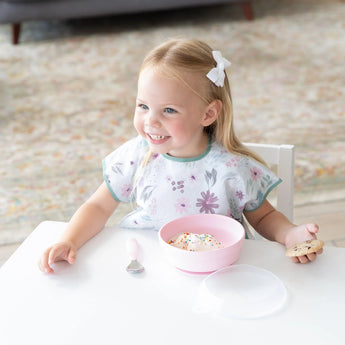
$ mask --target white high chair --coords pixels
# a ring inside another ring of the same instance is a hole
[[[251,143],[243,143],[246,147],[257,154],[269,165],[277,166],[277,174],[283,181],[277,186],[277,200],[276,209],[281,212],[293,223],[293,209],[294,187],[294,145],[275,145]],[[262,238],[262,236],[255,232],[254,238]]]

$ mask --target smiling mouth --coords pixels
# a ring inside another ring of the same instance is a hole
[[[163,140],[167,139],[168,137],[169,136],[155,135],[151,134],[147,134],[150,138],[156,141]]]

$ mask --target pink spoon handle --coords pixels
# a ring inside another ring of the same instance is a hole
[[[127,241],[127,252],[131,259],[136,260],[138,257],[138,244],[135,238],[132,238]]]

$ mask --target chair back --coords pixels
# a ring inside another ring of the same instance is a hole
[[[257,154],[269,165],[277,165],[277,174],[283,181],[277,186],[277,202],[276,209],[281,212],[293,223],[293,219],[294,177],[294,145],[273,145],[269,144],[247,143],[243,143],[246,147]]]

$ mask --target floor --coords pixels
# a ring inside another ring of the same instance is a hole
[[[341,201],[329,202],[323,204],[319,204],[296,207],[294,211],[294,215],[295,223],[298,224],[310,222],[316,222],[320,227],[319,238],[325,241],[325,246],[332,246],[345,247],[345,200],[339,200]],[[20,245],[20,243],[0,246],[0,268]]]

